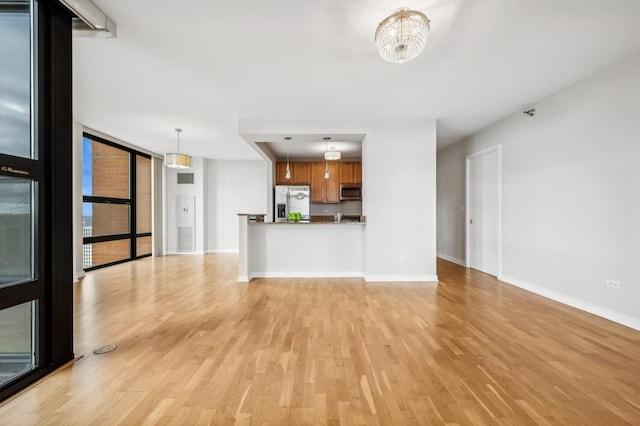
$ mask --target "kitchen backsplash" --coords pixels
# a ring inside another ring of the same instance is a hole
[[[319,216],[334,215],[339,212],[341,212],[345,215],[362,215],[362,201],[343,201],[338,204],[330,204],[310,203],[310,216]]]

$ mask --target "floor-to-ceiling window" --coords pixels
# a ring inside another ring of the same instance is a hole
[[[0,1],[0,400],[72,358],[72,309],[70,239],[71,222],[70,173],[64,166],[70,164],[71,133],[69,124],[71,120],[71,16],[51,0]]]
[[[41,223],[40,218],[43,212],[41,192],[43,175],[37,147],[32,138],[32,85],[31,72],[33,61],[31,45],[32,23],[31,5],[27,0],[22,2],[0,3],[0,94],[0,153],[17,158],[22,165],[18,168],[2,163],[0,179],[0,294],[2,301],[0,312],[0,386],[32,370],[38,363],[36,344],[38,337],[38,302],[43,296],[38,259],[41,255],[41,237],[38,232]],[[11,295],[14,301],[6,303]]]
[[[83,268],[87,270],[151,255],[152,247],[151,217],[152,211],[151,188],[151,157],[138,151],[128,148],[86,133],[83,138]]]

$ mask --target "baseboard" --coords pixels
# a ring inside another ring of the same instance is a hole
[[[199,251],[188,252],[184,252],[170,251],[166,253],[169,255],[204,255],[205,253],[205,252],[201,250]]]
[[[239,275],[237,279],[238,282],[242,282],[245,283],[250,281],[252,277],[247,275]]]
[[[502,275],[499,279],[508,284],[518,287],[536,294],[558,302],[595,315],[634,329],[640,331],[640,319],[605,308],[568,296],[564,295],[542,287],[525,282],[515,278]]]
[[[239,249],[209,249],[205,251],[208,254],[213,253],[217,254],[228,253],[233,253],[237,254],[239,253]]]
[[[304,272],[254,272],[251,274],[251,278],[364,278],[364,272],[355,272],[351,271],[345,272],[323,271],[306,271]]]
[[[367,275],[365,277],[365,281],[370,282],[434,282],[438,283],[438,279],[437,275]]]
[[[440,253],[438,253],[437,256],[438,257],[450,262],[457,264],[461,266],[466,267],[466,265],[464,261],[447,255]]]

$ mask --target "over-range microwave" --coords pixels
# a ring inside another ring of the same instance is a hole
[[[351,200],[362,200],[362,192],[360,184],[340,184],[340,201]]]

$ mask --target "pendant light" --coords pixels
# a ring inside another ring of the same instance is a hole
[[[286,180],[290,180],[291,179],[291,175],[289,161],[289,142],[291,139],[291,137],[285,137],[285,140],[287,140],[287,163],[286,167],[285,178]]]
[[[191,156],[184,154],[180,154],[179,149],[179,145],[180,141],[179,136],[182,131],[182,128],[174,128],[177,133],[177,153],[166,153],[164,158],[165,162],[165,166],[169,168],[180,169],[186,169],[191,168],[191,162],[192,160]]]
[[[325,164],[324,179],[328,179],[330,178],[330,174],[328,168],[328,161],[326,158],[326,154],[328,150],[328,138],[325,138]]]

